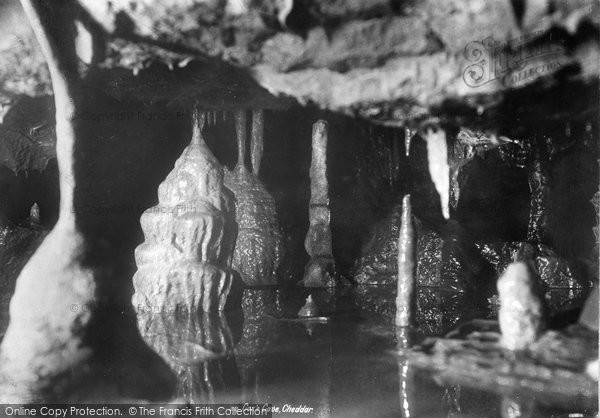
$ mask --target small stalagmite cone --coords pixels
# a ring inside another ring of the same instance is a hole
[[[38,204],[34,203],[31,208],[30,211],[30,215],[29,217],[30,223],[35,225],[40,224],[40,209]]]
[[[524,350],[537,340],[542,330],[543,324],[543,307],[541,297],[538,293],[536,282],[537,278],[528,262],[518,261],[510,264],[498,280],[497,285],[500,301],[500,308],[498,314],[499,325],[502,334],[501,343],[505,348],[512,350]]]
[[[319,316],[319,311],[317,306],[311,295],[309,295],[306,300],[304,305],[301,308],[298,313],[298,317],[304,318],[315,317]]]
[[[398,270],[397,287],[396,310],[396,316],[395,320],[396,326],[405,327],[411,325],[414,288],[415,284],[415,269],[416,265],[415,260],[415,252],[416,248],[415,243],[415,231],[412,219],[412,212],[410,199],[410,195],[405,195],[403,199],[401,222],[399,234],[398,251]]]
[[[450,219],[449,207],[450,169],[448,161],[448,152],[445,132],[442,128],[427,127],[424,136],[427,144],[428,162],[429,172],[436,189],[440,197],[440,201],[443,215],[445,219]]]

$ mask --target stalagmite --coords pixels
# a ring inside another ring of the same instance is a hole
[[[448,161],[448,152],[446,138],[446,134],[444,130],[440,128],[436,129],[429,126],[425,132],[425,139],[427,144],[428,162],[429,172],[436,189],[440,197],[440,201],[443,215],[445,219],[450,219],[449,204],[450,171]]]
[[[253,110],[251,139],[251,154],[252,172],[257,178],[260,170],[260,166],[263,154],[264,138],[264,110]]]
[[[38,204],[34,203],[30,209],[29,222],[33,225],[38,225],[40,222],[40,209]]]
[[[310,294],[306,299],[305,303],[301,308],[298,313],[299,318],[300,317],[315,317],[319,315],[319,311],[317,306],[314,300]]]
[[[500,300],[500,308],[498,314],[500,328],[502,335],[500,344],[511,350],[524,350],[537,340],[542,330],[543,322],[543,311],[542,300],[537,290],[536,278],[527,262],[512,262],[498,280],[497,286]]]
[[[278,278],[277,274],[283,253],[283,243],[276,211],[275,201],[257,177],[246,168],[246,111],[236,111],[235,117],[238,146],[238,161],[236,167],[230,172],[226,172],[225,181],[228,188],[234,193],[236,200],[236,218],[239,228],[233,259],[233,267],[240,273],[245,284],[249,286],[274,285],[278,284]]]
[[[58,221],[22,270],[17,280],[15,292],[10,303],[10,322],[3,339],[0,351],[0,401],[16,403],[42,402],[46,400],[67,399],[64,392],[77,390],[80,400],[85,398],[86,389],[93,387],[128,398],[127,388],[136,380],[135,396],[162,399],[169,396],[174,378],[164,363],[144,344],[137,331],[130,305],[124,306],[113,276],[119,272],[110,249],[99,255],[95,251],[99,247],[97,237],[83,226],[89,224],[89,218],[79,208],[87,203],[85,193],[75,193],[77,188],[85,187],[85,175],[81,169],[89,166],[82,148],[89,136],[89,128],[84,121],[75,117],[86,105],[73,34],[75,19],[67,2],[42,2],[34,0],[21,0],[22,5],[47,61],[53,88],[56,126],[56,151],[59,173],[60,200]],[[147,392],[154,385],[161,387],[161,394]],[[100,244],[111,248],[111,241]],[[112,359],[112,364],[107,366],[105,359]]]
[[[159,187],[158,194],[159,204],[145,211],[141,218],[141,222],[146,241],[137,248],[135,253],[138,269],[133,279],[134,289],[133,304],[140,310],[149,309],[156,311],[183,309],[190,312],[224,310],[234,278],[230,269],[236,227],[233,218],[231,199],[223,185],[223,169],[205,143],[201,133],[205,117],[196,110],[194,114],[193,140],[176,162],[173,170]]]
[[[332,251],[332,238],[330,224],[329,191],[327,176],[327,158],[326,154],[328,137],[327,123],[321,119],[313,125],[312,138],[312,158],[310,171],[311,187],[311,197],[309,207],[309,228],[305,241],[305,248],[310,257],[310,259],[305,268],[304,276],[301,283],[305,287],[335,287],[335,266]]]
[[[398,269],[397,288],[395,325],[403,327],[411,325],[414,294],[416,262],[415,245],[416,241],[411,208],[410,195],[404,195],[403,202],[401,222],[399,233],[398,252]]]

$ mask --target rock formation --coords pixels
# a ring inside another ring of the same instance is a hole
[[[312,138],[312,159],[310,171],[311,187],[311,195],[309,207],[309,228],[305,241],[305,248],[310,257],[305,269],[304,277],[301,283],[307,287],[335,287],[335,267],[332,249],[332,238],[330,226],[329,189],[327,177],[327,144],[328,138],[327,123],[321,119],[313,125]]]
[[[498,280],[497,284],[500,300],[500,306],[498,317],[502,335],[501,344],[511,350],[524,350],[536,341],[542,331],[543,323],[543,305],[536,287],[535,278],[529,265],[525,262],[514,262],[508,266],[506,270]]]
[[[400,230],[398,242],[398,270],[397,285],[396,308],[396,325],[404,327],[411,325],[412,316],[412,312],[414,305],[414,296],[416,261],[416,256],[415,233],[412,218],[412,212],[410,200],[410,194],[403,197],[403,206]]]
[[[42,2],[24,0],[22,3],[50,70],[56,111],[56,152],[59,170],[60,204],[58,221],[19,274],[10,306],[10,322],[0,349],[0,396],[2,402],[21,403],[65,399],[65,393],[77,392],[81,400],[92,392],[128,397],[163,399],[169,396],[173,386],[173,377],[167,366],[144,344],[137,331],[130,304],[124,304],[115,276],[119,266],[117,261],[119,254],[112,251],[113,246],[89,232],[89,220],[84,212],[77,210],[80,204],[90,203],[80,189],[85,183],[81,168],[87,155],[81,150],[88,138],[84,122],[74,117],[86,104],[72,30],[74,23],[73,11],[64,3],[53,3],[51,7]]]
[[[225,184],[234,193],[236,200],[236,219],[239,228],[233,258],[233,268],[239,272],[245,284],[249,286],[270,285],[275,285],[279,282],[277,275],[283,252],[283,244],[274,200],[257,177],[262,151],[262,112],[258,111],[254,113],[252,129],[252,159],[254,174],[246,168],[246,111],[238,111],[235,116],[238,145],[238,161],[236,167],[225,175]]]
[[[185,310],[190,312],[224,310],[234,277],[230,270],[236,226],[233,217],[231,199],[223,185],[223,169],[207,146],[202,136],[204,117],[196,110],[194,114],[193,138],[176,163],[173,170],[159,187],[158,194],[159,204],[143,212],[141,222],[146,241],[136,249],[136,262],[139,268],[133,279],[135,290],[133,305],[140,310],[163,311]]]
[[[427,144],[428,165],[431,178],[439,195],[442,212],[445,219],[450,219],[449,207],[450,203],[450,168],[448,162],[448,152],[446,134],[444,130],[438,127],[431,127],[429,126],[425,128],[424,138]]]

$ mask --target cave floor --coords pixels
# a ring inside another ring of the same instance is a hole
[[[237,403],[242,402],[270,404],[284,412],[273,416],[400,417],[434,417],[591,416],[597,408],[596,400],[587,396],[564,397],[532,392],[487,390],[442,379],[431,371],[415,367],[411,359],[399,354],[399,343],[408,340],[410,344],[420,344],[428,337],[443,335],[458,325],[474,318],[494,318],[493,307],[476,307],[462,299],[451,308],[454,296],[432,289],[420,289],[418,325],[406,334],[397,329],[386,309],[365,309],[365,295],[370,294],[383,305],[393,302],[393,293],[374,287],[370,289],[349,288],[335,293],[298,289],[293,292],[272,289],[246,290],[244,294],[243,311],[193,320],[161,314],[153,314],[158,321],[141,332],[145,339],[166,361],[178,376],[178,391],[172,403]],[[309,293],[314,296],[322,316],[309,320],[296,318],[295,314]],[[0,300],[0,324],[2,333],[7,326],[9,297],[4,295]],[[208,351],[201,347],[219,345],[221,350]],[[305,407],[305,413],[292,413],[294,407]]]

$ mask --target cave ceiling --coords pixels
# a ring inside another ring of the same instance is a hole
[[[361,0],[162,0],[77,0],[79,53],[89,84],[119,98],[176,103],[197,102],[208,109],[260,108],[283,109],[294,103],[309,105],[390,126],[411,126],[433,118],[472,127],[510,131],[511,123],[555,119],[566,120],[592,118],[597,114],[598,68],[598,2],[587,0],[562,2],[494,0],[405,1]],[[20,94],[35,96],[52,92],[44,61],[21,13],[16,8],[3,19],[22,24],[5,26],[4,42],[0,43],[0,92],[7,97]]]

